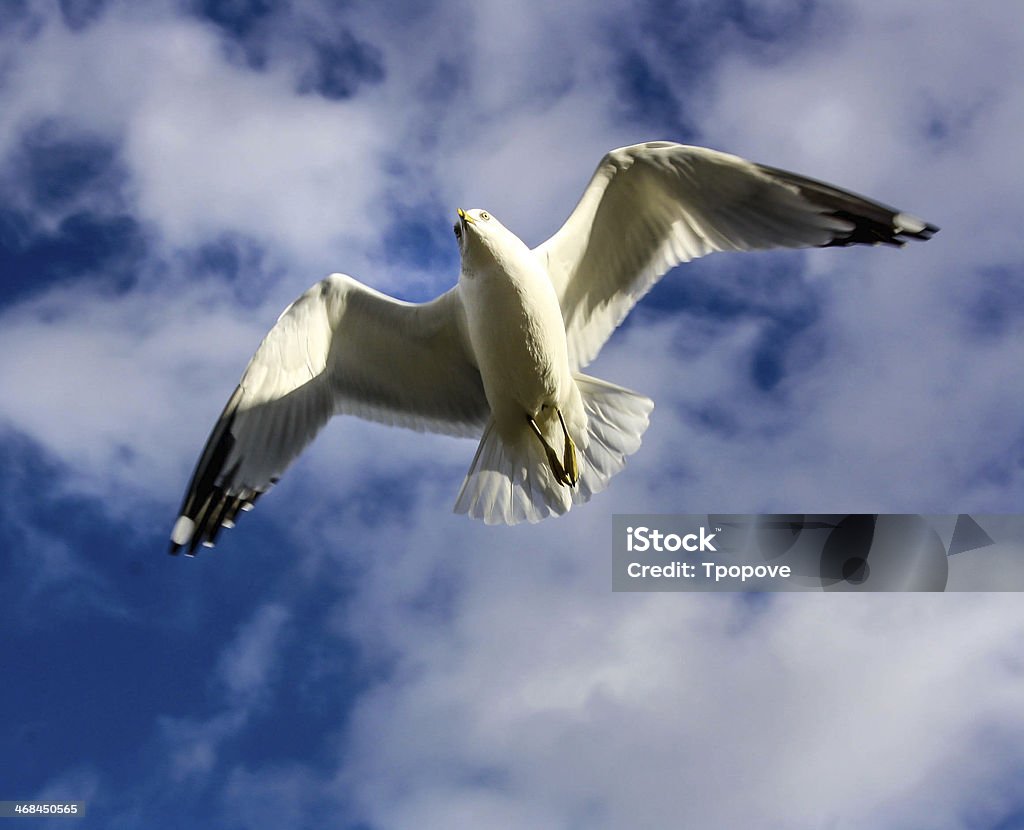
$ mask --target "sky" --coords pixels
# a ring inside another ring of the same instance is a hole
[[[4,0],[0,14],[0,625],[0,798],[85,801],[87,817],[52,825],[106,828],[573,829],[693,827],[1003,830],[1024,826],[1024,609],[1015,594],[613,594],[610,529],[614,513],[798,512],[1018,513],[1024,500],[1024,234],[1024,164],[1018,163],[1024,111],[1024,6],[1017,2],[795,0],[331,2],[327,0]],[[533,526],[487,527],[450,512],[475,444],[338,418],[250,515],[194,560],[166,555],[167,537],[198,452],[253,350],[285,305],[328,272],[343,271],[404,300],[429,300],[457,280],[454,209],[484,207],[532,246],[559,227],[607,149],[656,138],[702,144],[835,183],[921,216],[943,229],[927,245],[714,256],[672,271],[636,309],[587,372],[653,397],[656,407],[642,446],[607,490],[566,516]]]

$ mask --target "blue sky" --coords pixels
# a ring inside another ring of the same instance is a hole
[[[1019,512],[1024,501],[1024,433],[1020,380],[1024,356],[1024,165],[1017,163],[1024,113],[1024,9],[1016,2],[751,0],[383,3],[255,0],[20,0],[0,13],[0,666],[0,799],[49,798],[88,801],[87,828],[589,828],[656,827],[1011,828],[1024,826],[1024,614],[1016,595],[774,596],[754,604],[738,596],[610,593],[611,514],[633,512]],[[933,241],[902,250],[844,250],[712,257],[671,273],[638,308],[589,371],[652,396],[657,405],[644,444],[607,491],[565,517],[531,527],[487,528],[450,512],[474,444],[339,419],[221,544],[193,560],[166,556],[166,539],[197,452],[252,351],[283,307],[322,275],[339,269],[405,299],[426,300],[455,282],[458,260],[450,228],[456,206],[485,207],[532,245],[559,226],[606,149],[652,138],[701,143],[846,186],[923,216],[944,229]]]

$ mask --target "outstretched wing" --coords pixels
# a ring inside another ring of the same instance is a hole
[[[310,289],[287,308],[260,345],[217,422],[200,457],[172,534],[171,553],[185,547],[193,554],[200,544],[213,545],[221,527],[232,527],[238,512],[250,508],[259,495],[272,485],[333,414],[346,413],[389,424],[465,436],[479,435],[489,412],[480,376],[468,344],[462,307],[456,287],[425,305],[401,302],[369,288],[346,275],[333,274]]]
[[[574,369],[587,365],[633,306],[669,268],[715,251],[880,244],[901,246],[909,239],[927,239],[939,229],[913,216],[824,183],[708,149],[665,142],[651,142],[610,151],[600,163],[576,208],[559,231],[534,251],[547,266],[560,300]]]

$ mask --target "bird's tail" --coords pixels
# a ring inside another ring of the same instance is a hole
[[[526,521],[533,523],[568,511],[573,503],[582,503],[605,488],[612,477],[623,468],[626,458],[639,448],[654,403],[649,399],[624,388],[579,373],[575,376],[587,418],[587,436],[573,436],[576,443],[580,478],[573,489],[556,480],[539,442],[526,423],[512,442],[503,441],[492,418],[488,423],[453,509],[489,524],[514,524]]]

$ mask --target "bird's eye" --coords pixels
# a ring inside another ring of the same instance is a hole
[[[485,211],[481,211],[479,215],[481,220],[489,220],[490,218],[489,214]]]
[[[460,223],[455,223],[453,227],[454,233],[457,239],[461,240],[462,230],[461,232],[461,227]]]

